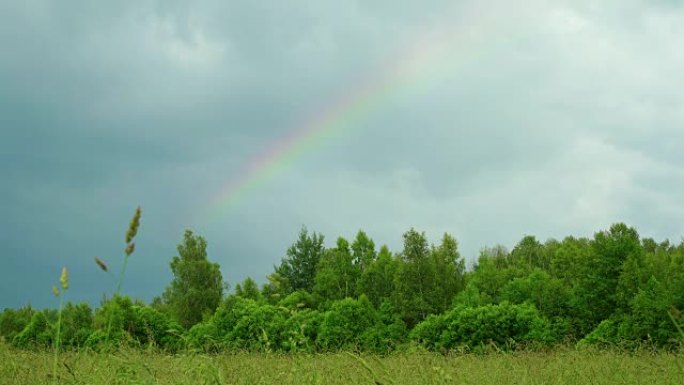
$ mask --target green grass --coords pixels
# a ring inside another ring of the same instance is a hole
[[[357,356],[346,354],[300,355],[282,355],[247,353],[215,355],[192,354],[170,355],[131,349],[115,353],[69,352],[60,355],[61,364],[58,373],[59,384],[317,384],[583,384],[684,384],[684,374],[678,366],[684,358],[681,354],[644,352],[630,354],[607,351],[580,351],[561,349],[549,352],[443,356],[439,354],[419,352],[396,354],[380,358],[367,355]],[[14,349],[0,342],[0,384],[51,384],[52,362],[50,352],[36,352]]]

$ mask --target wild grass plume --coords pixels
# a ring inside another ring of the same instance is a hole
[[[135,237],[137,233],[139,227],[141,215],[141,208],[139,207],[138,206],[130,223],[128,230],[126,234],[126,240],[125,238],[126,243],[131,243],[132,241]]]
[[[62,270],[60,277],[60,283],[63,289],[66,290],[68,289],[69,285],[68,271],[66,267],[63,267]]]
[[[126,246],[124,250],[124,259],[118,281],[116,286],[115,297],[120,294],[123,281],[129,258],[135,250],[135,243],[133,242],[137,234],[140,224],[142,209],[138,206],[135,211],[133,216],[129,224],[125,237]],[[99,268],[105,272],[108,272],[108,268],[105,262],[95,256],[95,261]],[[112,318],[111,314],[107,323],[106,340],[108,342],[111,334]]]
[[[69,289],[69,279],[67,267],[63,267],[59,279],[62,290],[60,290],[54,285],[52,289],[53,294],[57,296],[59,300],[58,317],[56,327],[56,332],[54,342],[54,353],[52,373],[52,382],[54,385],[57,381],[57,369],[59,357],[59,352],[61,348],[60,341],[60,337],[62,318],[63,299],[65,291]]]
[[[125,255],[124,257],[124,261],[117,286],[116,294],[118,295],[120,292],[124,277],[129,257],[132,255],[135,249],[135,244],[133,241],[137,234],[140,223],[141,215],[141,208],[137,207],[129,225],[128,229],[126,233],[125,240],[126,246],[124,250]]]
[[[108,268],[107,264],[99,258],[97,257],[94,258],[95,262],[102,271],[107,272],[109,271]]]

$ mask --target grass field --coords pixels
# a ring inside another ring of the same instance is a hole
[[[578,384],[683,384],[684,380],[684,356],[668,353],[643,353],[631,354],[602,351],[576,351],[568,349],[542,353],[495,353],[484,355],[461,355],[447,356],[430,353],[399,353],[381,358],[365,355],[359,357],[348,354],[300,355],[276,355],[243,353],[211,356],[199,354],[166,355],[136,350],[126,350],[113,354],[87,353],[66,353],[60,356],[61,366],[58,377],[60,384],[308,384]],[[52,354],[48,352],[33,352],[14,349],[0,344],[0,384],[52,384]]]

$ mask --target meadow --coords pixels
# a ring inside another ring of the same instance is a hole
[[[86,303],[63,303],[70,286],[68,269],[64,266],[54,288],[58,309],[9,308],[0,313],[0,384],[378,384],[684,384],[684,314],[679,309],[684,308],[684,246],[639,239],[637,231],[619,223],[589,239],[540,242],[527,235],[510,253],[501,248],[484,250],[473,270],[467,272],[454,238],[446,234],[439,246],[429,246],[424,234],[411,229],[404,236],[404,250],[393,255],[385,245],[376,254],[374,242],[360,231],[352,244],[339,237],[336,248],[324,248],[322,235],[301,230],[299,239],[288,249],[288,257],[261,288],[249,277],[226,296],[219,266],[207,259],[206,240],[188,230],[170,265],[175,277],[165,292],[149,304],[120,293],[129,257],[133,254],[141,210],[137,208],[126,235],[125,255],[115,291],[94,310]],[[111,274],[105,261],[95,257],[95,263],[105,273]]]
[[[450,355],[421,351],[398,352],[386,356],[362,355],[358,356],[350,353],[302,354],[233,353],[213,355],[190,353],[171,355],[151,350],[123,349],[113,353],[98,353],[90,351],[67,352],[60,355],[57,384],[200,384],[209,385],[232,384],[468,384],[681,384],[684,379],[684,356],[680,353],[646,351],[625,353],[614,350],[579,350],[568,348],[556,348],[546,352],[492,352],[485,354],[454,354]],[[47,351],[19,350],[2,343],[0,347],[0,384],[52,384],[52,354]]]

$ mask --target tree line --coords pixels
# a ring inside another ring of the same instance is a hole
[[[255,351],[316,352],[349,349],[382,353],[417,344],[433,351],[478,350],[493,344],[502,349],[572,344],[636,348],[646,345],[667,349],[682,347],[680,308],[684,310],[684,241],[678,244],[641,237],[635,229],[620,222],[587,238],[568,237],[541,242],[528,234],[510,250],[500,246],[483,248],[471,269],[467,269],[455,238],[445,233],[438,244],[430,244],[425,234],[412,228],[403,234],[403,249],[393,253],[387,246],[378,247],[366,233],[360,230],[352,241],[338,237],[333,248],[325,248],[323,235],[303,229],[261,287],[251,277],[239,282],[229,294],[217,263],[208,260],[206,239],[187,230],[170,264],[174,277],[164,292],[148,304],[117,293],[103,301],[96,310],[84,303],[67,303],[60,313],[62,322],[61,343],[65,348],[109,348],[122,345],[151,346],[170,351],[186,349],[217,352],[235,349]],[[28,306],[18,309],[5,309],[0,315],[0,339],[19,347],[34,348],[53,346],[57,310],[36,310]]]

